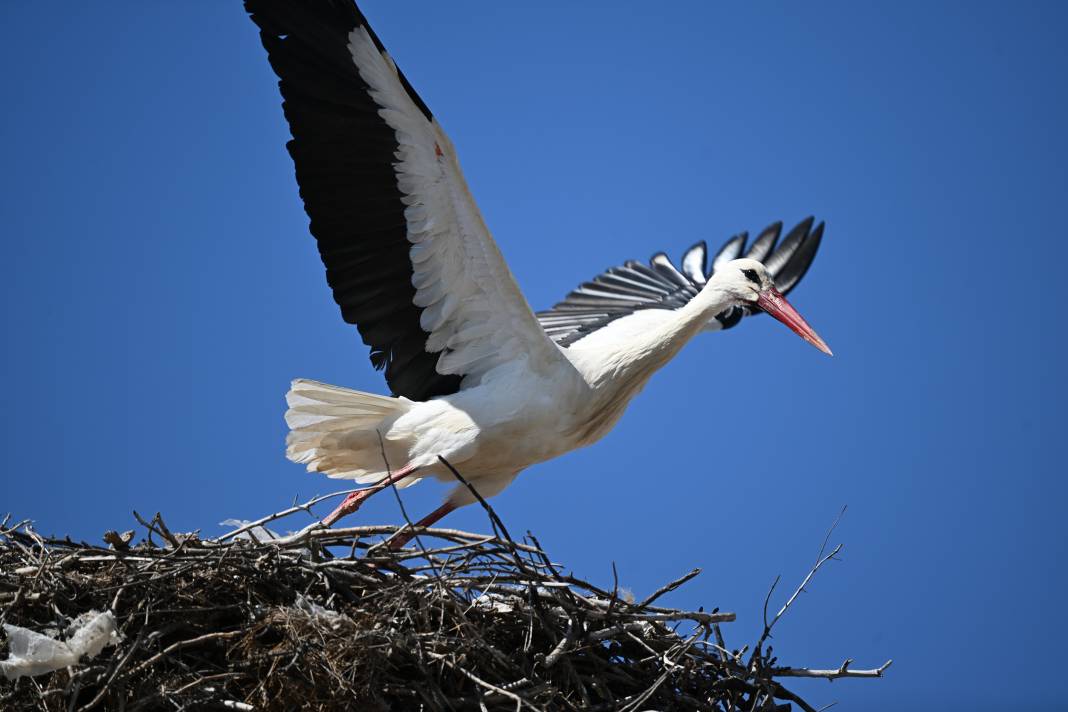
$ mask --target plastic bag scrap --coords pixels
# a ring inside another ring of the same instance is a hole
[[[3,627],[8,637],[9,659],[0,662],[0,670],[8,680],[15,680],[23,676],[34,676],[76,665],[84,655],[88,660],[99,654],[104,648],[118,643],[121,639],[118,633],[116,620],[110,611],[101,612],[90,611],[77,617],[72,623],[70,636],[64,641],[16,625],[4,624]]]
[[[518,596],[500,594],[491,592],[485,592],[473,599],[473,603],[477,606],[482,608],[500,613],[510,613],[516,609],[513,602]]]
[[[335,630],[339,629],[342,625],[353,622],[345,614],[330,610],[316,603],[302,594],[298,593],[295,600],[294,609],[302,613],[311,619],[317,620]]]
[[[262,526],[257,526],[233,537],[236,539],[242,539],[266,542],[282,538],[278,533]],[[246,520],[231,518],[219,523],[223,526],[231,526],[235,528],[240,528],[252,524],[251,520]]]

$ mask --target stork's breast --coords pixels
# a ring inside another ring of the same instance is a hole
[[[589,403],[575,423],[574,436],[578,441],[577,446],[584,446],[595,442],[603,437],[613,428],[625,411],[632,398],[639,393],[656,369],[650,368],[639,368],[623,372],[603,386],[592,391]]]

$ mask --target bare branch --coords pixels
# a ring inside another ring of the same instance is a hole
[[[637,605],[641,608],[651,604],[663,595],[678,588],[701,573],[701,568],[694,568],[693,570],[661,587]]]
[[[769,670],[774,677],[804,677],[834,679],[851,677],[858,678],[875,678],[882,677],[884,673],[891,665],[893,661],[888,659],[880,668],[858,670],[849,668],[853,661],[847,658],[838,669],[824,670],[804,668],[774,667]]]
[[[334,498],[351,494],[359,490],[359,487],[323,495],[319,495],[301,504],[295,504],[288,508],[248,523],[232,531],[227,532],[213,540],[220,543],[233,539],[239,535],[277,520],[299,512],[305,512],[312,516],[311,507],[321,502]]]
[[[760,656],[763,645],[770,635],[773,627],[793,604],[799,595],[803,592],[818,570],[828,561],[836,557],[843,547],[840,543],[828,554],[824,555],[831,535],[838,525],[847,509],[844,505],[825,535],[814,564],[797,588],[770,622],[767,621],[767,606],[773,591],[780,578],[777,576],[768,593],[764,605],[764,630],[754,649],[753,657],[754,661]]]

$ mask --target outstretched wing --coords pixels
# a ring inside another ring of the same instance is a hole
[[[707,244],[699,241],[685,252],[677,268],[663,251],[652,256],[648,266],[633,260],[612,268],[583,284],[550,309],[537,313],[537,318],[551,338],[564,348],[612,322],[642,309],[677,309],[693,298],[720,265],[743,256],[763,262],[781,292],[789,293],[803,277],[811,264],[821,241],[824,227],[822,222],[813,228],[813,217],[808,217],[792,229],[777,247],[782,227],[781,221],[770,225],[746,248],[748,234],[744,232],[733,237],[722,246],[709,265]],[[734,326],[745,316],[759,312],[754,307],[736,306],[718,314],[708,327],[712,329],[725,329]]]
[[[283,108],[294,139],[287,144],[295,164],[297,180],[333,293],[346,322],[355,324],[394,393],[419,401],[477,383],[491,368],[507,361],[526,359],[528,368],[537,371],[566,358],[545,334],[517,286],[466,186],[452,145],[429,110],[394,63],[352,0],[246,0],[245,7],[258,27],[284,99]]]

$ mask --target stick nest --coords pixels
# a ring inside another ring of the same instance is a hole
[[[111,611],[120,636],[116,644],[74,666],[9,682],[0,675],[0,709],[43,710],[381,710],[756,710],[813,709],[779,683],[777,678],[820,672],[778,667],[761,640],[752,653],[726,648],[719,625],[734,619],[732,613],[678,610],[654,605],[656,598],[696,575],[694,571],[641,602],[566,574],[546,555],[532,535],[519,544],[506,535],[480,535],[446,529],[423,529],[411,547],[394,552],[381,544],[397,527],[310,528],[285,539],[263,541],[261,537],[202,540],[194,534],[172,534],[158,515],[151,522],[140,519],[146,536],[134,545],[134,532],[105,534],[110,546],[42,538],[26,523],[0,526],[0,621],[65,639],[75,618],[89,611]],[[0,660],[10,651],[0,642]]]

